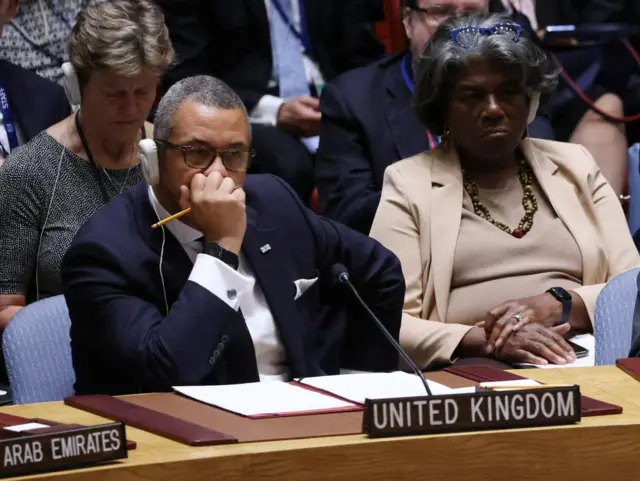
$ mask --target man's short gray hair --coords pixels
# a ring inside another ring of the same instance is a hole
[[[498,34],[481,36],[476,47],[465,48],[450,38],[450,33],[455,29],[469,26],[474,27],[490,27],[498,23],[514,23],[510,18],[498,14],[476,13],[461,15],[450,18],[440,25],[427,43],[419,61],[414,99],[414,112],[418,119],[435,135],[442,135],[445,130],[451,90],[458,72],[466,67],[473,61],[484,60],[504,66],[517,72],[523,85],[530,95],[539,94],[544,98],[556,88],[558,71],[550,62],[546,55],[524,31],[516,43],[511,36]]]
[[[211,76],[201,75],[183,79],[172,86],[161,99],[154,118],[154,136],[156,140],[168,140],[171,136],[175,115],[182,103],[188,101],[192,101],[207,107],[217,108],[226,110],[241,109],[248,118],[246,108],[237,93],[221,80]]]

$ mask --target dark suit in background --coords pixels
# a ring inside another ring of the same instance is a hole
[[[71,319],[71,342],[77,393],[119,394],[170,390],[172,385],[225,384],[258,381],[258,375],[252,340],[242,315],[199,284],[188,280],[193,263],[175,237],[167,230],[164,253],[163,272],[170,312],[166,315],[159,266],[163,238],[161,229],[149,228],[157,219],[149,200],[147,185],[140,184],[117,198],[94,215],[80,230],[65,257],[62,268],[62,281]],[[334,284],[331,267],[340,261],[350,270],[351,278],[364,299],[397,339],[399,332],[404,293],[404,281],[398,259],[376,241],[311,213],[284,182],[272,176],[247,176],[244,186],[247,197],[247,227],[241,250],[263,291],[283,343],[291,377],[303,377],[337,373],[339,367],[377,371],[398,369],[398,355],[343,288]],[[297,300],[294,281],[318,277],[318,281]]]
[[[414,117],[411,106],[412,95],[403,78],[400,67],[405,54],[400,54],[345,74],[326,86],[321,99],[322,122],[320,147],[316,161],[316,181],[318,188],[321,212],[326,216],[368,235],[379,202],[384,172],[387,166],[399,160],[413,156],[429,148],[426,130]],[[533,137],[552,139],[553,133],[547,119],[540,114],[529,128],[529,134]]]
[[[166,87],[185,77],[202,74],[218,77],[230,85],[240,96],[250,113],[265,94],[278,96],[278,89],[269,86],[273,70],[269,20],[264,0],[156,0],[163,9],[178,61],[178,65],[167,74]],[[299,0],[304,2],[304,9],[312,56],[326,81],[350,69],[368,64],[384,55],[383,48],[375,38],[369,23],[376,15],[375,3],[368,5],[372,0]],[[285,179],[306,203],[313,188],[313,157],[297,138],[277,127],[255,124],[253,143],[257,154],[251,172],[276,174]]]
[[[9,63],[0,59],[0,84],[5,88],[13,117],[23,141],[27,142],[39,133],[70,115],[71,110],[63,89],[58,85],[18,66]]]
[[[551,1],[543,0],[536,0],[536,14],[539,26],[544,27],[550,25],[564,24],[575,25],[590,23],[617,22],[628,21],[629,4],[634,3],[627,0],[555,0]],[[504,12],[504,7],[501,0],[490,0],[490,10],[494,12]]]

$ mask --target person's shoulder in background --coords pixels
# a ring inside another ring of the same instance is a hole
[[[378,86],[375,80],[388,69],[403,59],[403,55],[391,55],[374,61],[366,65],[354,68],[343,73],[337,76],[324,87],[331,86],[342,91],[354,92],[360,97]]]
[[[0,59],[0,82],[5,89],[14,117],[24,141],[28,142],[39,133],[62,120],[72,113],[63,88],[59,85],[39,76],[35,73]]]

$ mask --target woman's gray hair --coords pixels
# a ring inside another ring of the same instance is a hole
[[[172,86],[161,99],[154,117],[154,139],[166,141],[170,138],[173,128],[175,115],[182,104],[188,101],[192,101],[206,107],[217,108],[225,110],[241,109],[249,121],[246,109],[241,99],[236,92],[223,81],[214,77],[203,75],[183,79]],[[249,134],[251,137],[251,130],[249,125]]]
[[[514,23],[510,18],[497,14],[476,13],[455,16],[442,23],[435,31],[426,45],[418,64],[416,86],[414,94],[414,112],[421,123],[435,135],[442,135],[446,129],[446,120],[452,87],[459,71],[474,61],[481,60],[495,62],[519,73],[521,82],[530,95],[539,94],[543,98],[556,88],[558,72],[553,66],[546,55],[524,31],[516,43],[512,37],[500,34],[480,36],[477,46],[465,48],[450,38],[450,34],[454,29],[466,27],[490,27],[498,23]]]
[[[153,72],[160,80],[173,60],[174,52],[162,11],[152,0],[105,0],[89,6],[78,14],[77,21],[71,33],[68,45],[70,60],[77,73],[81,89],[86,85],[92,71],[102,69],[127,77],[134,77],[144,72]]]

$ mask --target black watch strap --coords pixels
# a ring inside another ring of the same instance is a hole
[[[554,287],[547,290],[546,292],[550,294],[558,301],[562,304],[562,310],[561,319],[558,325],[563,324],[569,321],[570,316],[572,308],[572,298],[570,293],[563,288],[559,287]]]
[[[219,244],[215,242],[206,242],[204,245],[204,253],[220,260],[235,270],[237,270],[239,266],[239,256],[232,252],[225,249]]]

